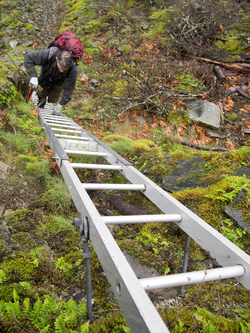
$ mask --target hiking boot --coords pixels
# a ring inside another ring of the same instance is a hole
[[[46,103],[46,98],[39,98],[38,105],[37,103],[37,108],[39,108],[43,109]]]
[[[59,111],[53,110],[52,116],[53,115],[60,116],[63,114]]]

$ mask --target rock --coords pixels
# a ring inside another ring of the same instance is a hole
[[[168,192],[172,192],[181,191],[185,189],[192,188],[200,187],[205,188],[209,186],[209,183],[201,182],[200,180],[202,176],[206,162],[200,156],[195,156],[189,159],[183,159],[178,162],[175,169],[171,174],[158,176],[154,181],[161,187]]]
[[[233,200],[232,203],[233,206],[236,205],[241,202],[245,199],[247,194],[247,190],[244,188],[241,189],[241,190],[236,196]]]
[[[147,124],[147,123],[143,117],[137,117],[136,120],[137,124],[141,127]]]
[[[79,76],[80,81],[88,81],[88,77],[85,73],[81,73]]]
[[[98,87],[99,85],[99,84],[98,80],[92,78],[89,82],[89,84],[93,86],[94,87]]]
[[[220,126],[220,109],[216,104],[206,101],[196,101],[198,102],[191,103],[189,104],[190,108],[188,112],[189,116],[190,119],[196,122],[198,122],[211,127],[214,128],[219,128]]]
[[[244,175],[248,178],[250,178],[250,166],[246,166],[248,167],[237,168],[235,171],[236,176],[244,176]]]
[[[9,44],[11,48],[15,48],[18,44],[18,41],[16,40],[11,40],[9,43]]]
[[[206,135],[212,138],[216,138],[223,139],[223,136],[222,136],[217,132],[213,130],[208,128],[207,130],[206,128]]]
[[[13,213],[12,209],[7,209],[4,214],[4,218],[5,217]]]
[[[4,216],[3,215],[4,209],[5,207],[1,205],[0,208],[0,217]]]
[[[25,248],[20,245],[14,241],[13,240],[9,230],[9,228],[5,222],[4,222],[0,224],[0,234],[1,244],[2,242],[0,249],[0,263],[2,262],[5,255],[9,253],[12,253],[16,251],[25,251]]]
[[[100,40],[98,40],[94,42],[91,44],[91,47],[97,47],[103,44],[102,43]]]
[[[129,255],[127,251],[124,251],[123,253],[127,260],[134,272],[138,279],[139,278],[144,278],[148,277],[159,276],[159,274],[154,268],[148,267],[144,265],[141,265],[138,260]]]
[[[146,278],[160,276],[159,274],[154,268],[145,266],[146,265],[141,265],[138,260],[129,255],[127,251],[124,251],[123,253],[134,272],[138,279],[142,278]],[[177,298],[177,291],[173,288],[166,288],[162,289],[154,289],[147,292],[154,298],[154,302],[158,302],[159,299],[170,299]]]
[[[6,180],[6,176],[8,169],[8,165],[3,162],[0,161],[0,179],[5,180]]]
[[[70,288],[66,297],[66,301],[69,301],[71,298],[78,304],[85,301],[85,295],[84,291],[83,291],[76,287],[71,287],[73,288]]]
[[[247,222],[244,218],[243,214],[241,210],[232,209],[231,207],[227,206],[228,207],[224,207],[224,211],[228,217],[229,217],[235,221],[242,229],[246,230],[247,233],[250,234],[250,226],[249,222]]]

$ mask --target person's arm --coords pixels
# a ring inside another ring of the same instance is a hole
[[[63,92],[61,100],[60,99],[59,104],[63,106],[67,104],[71,99],[71,95],[72,95],[75,88],[77,76],[77,68],[78,67],[74,66],[71,71],[67,78],[65,80],[63,86]]]
[[[27,74],[32,77],[38,77],[37,72],[35,68],[36,65],[41,66],[45,64],[47,62],[49,53],[49,49],[45,49],[47,50],[39,51],[31,51],[25,54],[24,59],[24,64]]]

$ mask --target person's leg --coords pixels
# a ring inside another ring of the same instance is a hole
[[[63,86],[62,85],[58,85],[54,84],[53,85],[50,90],[49,88],[48,98],[48,102],[51,103],[57,103],[60,97],[62,90]]]
[[[43,108],[45,106],[46,102],[46,97],[48,96],[49,92],[49,91],[46,85],[40,85],[40,86],[37,91],[38,99],[38,105],[36,105],[40,108]]]

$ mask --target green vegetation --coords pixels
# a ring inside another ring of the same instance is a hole
[[[166,2],[161,0],[149,1],[130,0],[126,1],[64,0],[57,3],[58,31],[73,29],[83,42],[85,55],[78,65],[79,73],[86,74],[87,79],[79,80],[72,100],[64,113],[99,138],[147,176],[154,179],[163,175],[171,175],[183,161],[199,156],[204,162],[200,172],[200,182],[209,186],[175,192],[171,194],[240,248],[249,253],[250,243],[249,234],[225,214],[224,206],[232,207],[232,201],[242,189],[246,188],[246,197],[236,206],[242,213],[246,221],[250,221],[250,182],[246,175],[237,175],[236,170],[249,166],[249,150],[246,137],[234,141],[236,149],[222,152],[196,150],[179,142],[181,141],[211,148],[227,144],[227,138],[232,121],[236,123],[240,113],[249,111],[246,107],[225,99],[224,93],[228,86],[219,86],[210,68],[201,64],[195,57],[200,47],[230,53],[226,61],[240,61],[249,40],[249,14],[244,2],[226,1],[213,2],[201,1]],[[1,230],[0,239],[0,332],[64,332],[131,333],[129,329],[91,244],[91,263],[94,321],[90,324],[86,317],[86,276],[80,234],[71,223],[77,213],[68,190],[55,164],[35,112],[30,103],[25,103],[28,87],[28,79],[21,69],[27,46],[33,44],[32,49],[43,49],[55,28],[49,26],[44,39],[37,32],[37,25],[22,19],[20,1],[0,1],[0,44],[1,48],[0,75],[0,161],[7,165],[6,179],[1,181],[4,208],[11,204],[12,212],[3,211],[0,221]],[[245,333],[250,331],[250,293],[234,280],[185,287],[186,295],[183,299],[174,296],[171,306],[161,301],[157,305],[160,313],[171,332],[234,332]],[[179,273],[182,267],[186,235],[176,225],[156,223],[144,225],[135,225],[124,228],[116,227],[114,232],[118,245],[141,263],[158,271],[160,275]],[[186,104],[189,97],[212,100],[222,104],[226,111],[222,116],[222,139],[204,144],[205,132],[189,120]],[[119,183],[124,179],[122,175],[108,171],[77,170],[79,177],[83,182],[96,179],[101,182]],[[191,240],[189,259],[190,270],[209,269],[209,254]],[[161,212],[141,194],[142,193],[122,193],[123,199],[154,213]],[[103,199],[93,196],[93,200],[100,211],[108,211],[108,214],[119,215],[117,211]],[[28,4],[25,13],[35,21],[38,15],[34,10],[35,6]],[[99,159],[77,157],[74,161],[95,163]],[[10,48],[8,38],[22,40],[16,48]],[[81,294],[79,303],[70,297],[76,290]],[[233,86],[235,82],[231,75],[227,84]],[[185,51],[192,55],[185,58]],[[28,200],[26,205],[24,194]]]
[[[76,302],[71,299],[67,302],[57,302],[47,295],[44,296],[44,302],[39,297],[36,302],[32,305],[29,298],[25,298],[22,303],[15,289],[13,291],[13,301],[4,302],[1,299],[0,304],[0,314],[3,321],[3,329],[7,328],[8,330],[10,320],[15,322],[14,327],[18,327],[20,331],[24,331],[26,329],[38,329],[40,333],[45,333],[50,332],[51,329],[56,332],[67,333],[65,332],[77,333],[75,332],[85,333],[89,332],[89,322],[83,323],[83,319],[86,315],[87,310],[85,305],[81,304],[77,305]]]

